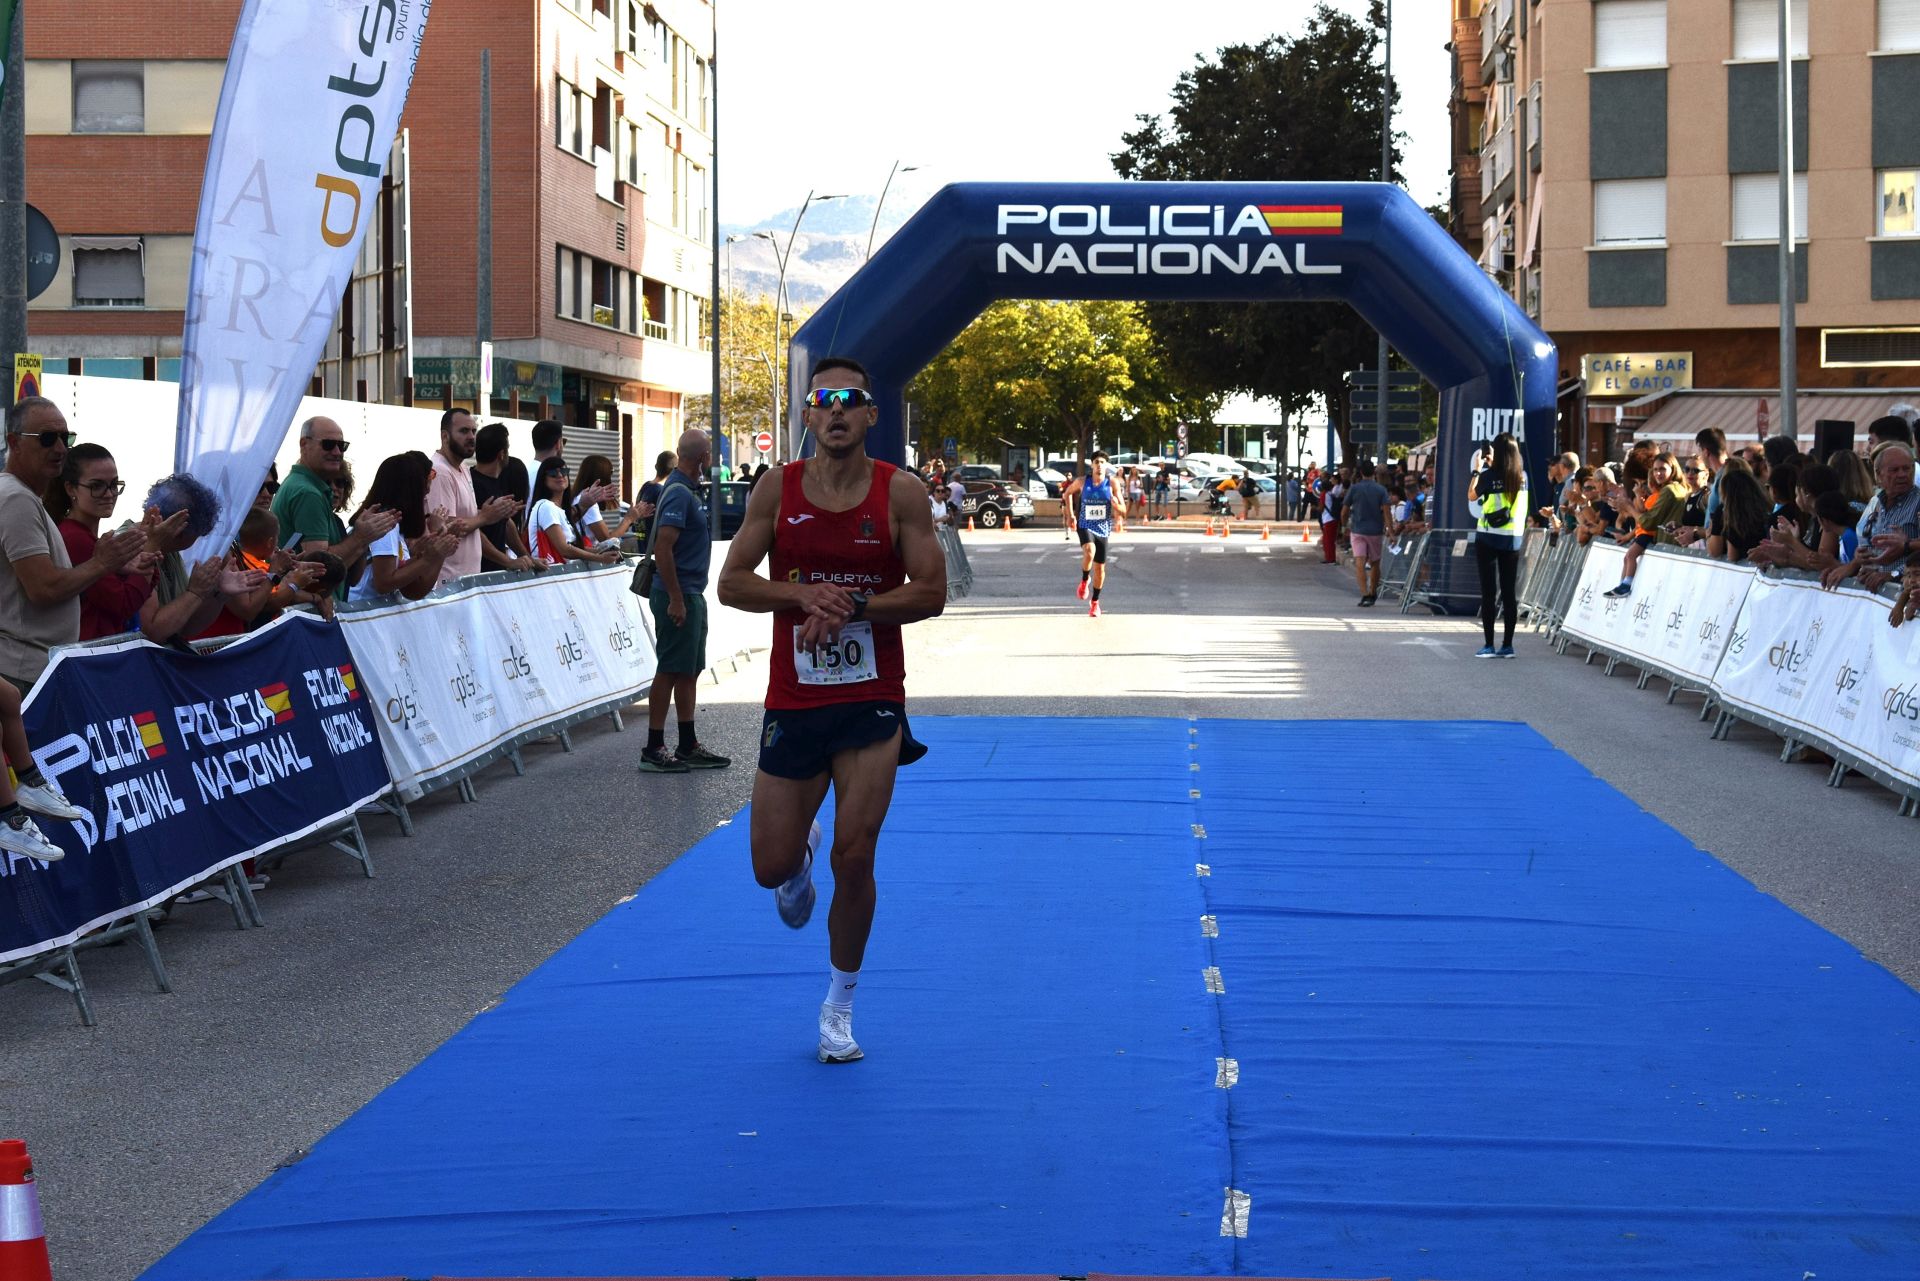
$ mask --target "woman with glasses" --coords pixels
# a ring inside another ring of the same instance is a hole
[[[118,477],[116,461],[107,449],[90,441],[70,448],[62,471],[43,499],[50,515],[55,519],[73,565],[83,564],[93,556],[102,522],[110,518],[126,485]],[[85,641],[135,630],[141,608],[153,591],[153,574],[158,552],[146,551],[123,570],[105,574],[82,594],[79,640]]]
[[[541,461],[534,482],[535,500],[527,518],[534,557],[551,565],[561,565],[570,560],[583,560],[593,563],[608,564],[618,560],[620,553],[618,547],[614,546],[595,551],[578,545],[572,539],[572,526],[567,514],[571,508],[573,497],[570,469],[564,459],[556,455]]]

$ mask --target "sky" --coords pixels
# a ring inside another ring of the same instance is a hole
[[[719,0],[719,195],[723,222],[748,225],[798,205],[810,190],[878,195],[895,160],[921,168],[897,178],[886,205],[916,203],[953,181],[1114,181],[1109,157],[1140,113],[1162,113],[1179,74],[1223,45],[1301,32],[1314,5],[1306,0],[1190,0],[1149,5],[1130,0],[973,0],[955,5],[916,0]],[[1448,184],[1449,7],[1436,0],[1402,0],[1395,6],[1393,56],[1401,96],[1394,127],[1401,132],[1410,193],[1424,205],[1443,201]],[[1334,0],[1333,7],[1364,17],[1366,0]]]

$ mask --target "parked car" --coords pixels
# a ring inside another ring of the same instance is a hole
[[[965,484],[970,485],[976,481],[997,481],[1003,479],[1001,469],[998,465],[980,464],[962,464],[954,468],[950,474],[955,476]]]
[[[966,478],[962,476],[966,491],[955,523],[961,523],[970,517],[982,528],[999,529],[1010,523],[1016,529],[1034,516],[1033,498],[1027,491],[1015,489],[1003,480]]]
[[[1253,458],[1241,458],[1235,460],[1243,470],[1259,475],[1270,477],[1274,475],[1275,468],[1272,460]]]
[[[751,486],[746,482],[730,481],[722,483],[713,537],[716,541],[732,539],[743,522]],[[700,489],[703,501],[707,500],[710,481]]]
[[[1070,482],[1071,476],[1065,472],[1049,466],[1037,469],[1032,473],[1028,487],[1029,494],[1058,499],[1064,486]]]

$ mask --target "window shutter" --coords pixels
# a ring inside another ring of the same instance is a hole
[[[132,60],[75,61],[72,66],[74,133],[111,132],[144,132],[144,63]]]
[[[1732,184],[1732,240],[1774,242],[1778,241],[1778,179],[1776,174],[1735,175]],[[1795,174],[1793,185],[1795,239],[1807,239],[1807,174]]]
[[[75,305],[144,305],[145,297],[143,264],[140,251],[135,249],[76,249],[73,255]]]
[[[1737,59],[1778,59],[1778,0],[1733,0],[1733,57]],[[1790,13],[1790,35],[1793,58],[1806,57],[1808,44],[1808,9],[1813,0],[1795,0]]]
[[[1920,0],[1879,0],[1879,22],[1878,49],[1883,50],[1920,51]]]
[[[1667,59],[1667,0],[1596,0],[1593,10],[1596,67],[1603,68],[1665,65]]]
[[[1663,242],[1666,234],[1666,178],[1598,181],[1594,183],[1594,244],[1599,245]]]

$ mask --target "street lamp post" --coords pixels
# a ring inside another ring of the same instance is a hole
[[[1779,47],[1778,52],[1778,265],[1780,371],[1780,409],[1778,433],[1790,440],[1797,440],[1797,281],[1793,194],[1793,116],[1790,33],[1791,0],[1780,0],[1778,8]]]
[[[754,237],[764,239],[774,246],[778,268],[775,304],[774,344],[775,348],[773,366],[776,406],[780,398],[779,361],[782,344],[781,321],[787,311],[784,284],[791,252],[805,214],[813,202],[845,198],[845,193],[817,194],[811,189],[799,210],[783,250],[772,233],[765,231],[754,231]],[[781,416],[776,413],[772,431],[775,441],[774,460],[778,461],[781,456],[782,439],[785,434],[781,424]]]
[[[902,166],[897,159],[891,169],[876,206],[865,255],[865,259],[870,259],[878,224],[891,183],[897,174],[915,172],[920,168],[916,165]]]

